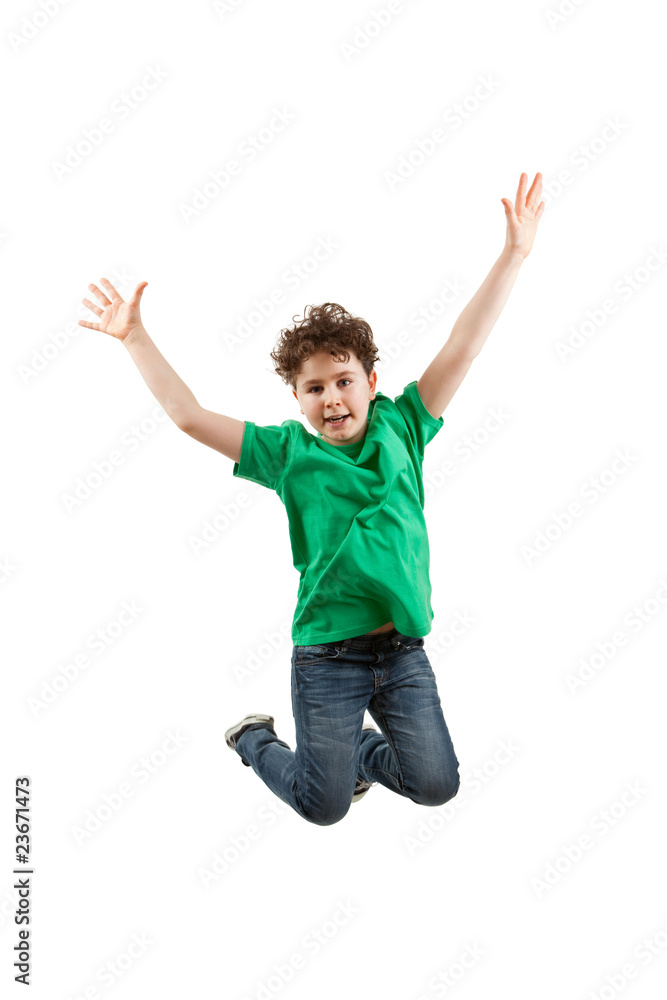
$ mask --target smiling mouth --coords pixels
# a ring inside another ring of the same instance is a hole
[[[325,418],[327,423],[328,423],[332,426],[337,426],[345,424],[350,415],[347,414],[337,419]]]

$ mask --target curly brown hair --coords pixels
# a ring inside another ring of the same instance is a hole
[[[282,329],[275,348],[270,355],[274,363],[275,373],[281,377],[286,384],[296,391],[296,381],[304,362],[312,355],[320,351],[329,351],[336,361],[349,362],[351,349],[356,354],[368,378],[379,356],[370,325],[362,318],[353,316],[339,304],[328,302],[318,306],[306,306],[303,318],[292,327]],[[311,312],[306,316],[307,308]]]

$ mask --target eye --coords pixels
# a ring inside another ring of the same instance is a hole
[[[307,391],[310,393],[314,391],[315,389],[319,389],[322,387],[318,386],[313,386],[312,388]],[[351,380],[347,378],[345,378],[338,381],[341,382],[351,382]]]

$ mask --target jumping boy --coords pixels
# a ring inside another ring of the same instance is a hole
[[[127,304],[105,278],[105,292],[89,284],[101,305],[82,300],[100,320],[79,324],[122,340],[155,398],[182,431],[234,460],[233,474],[276,491],[287,509],[294,566],[301,574],[292,629],[292,706],[296,729],[296,751],[276,735],[273,715],[250,714],[226,731],[226,742],[277,796],[312,824],[329,825],[341,820],[351,806],[377,782],[420,805],[438,806],[453,797],[459,789],[459,765],[444,718],[434,675],[423,645],[433,619],[422,471],[424,450],[443,425],[442,414],[484,344],[503,307],[532,244],[544,207],[540,172],[526,195],[527,174],[521,173],[515,204],[504,198],[507,227],[505,247],[476,294],[463,310],[445,344],[418,381],[411,381],[394,400],[376,390],[378,356],[370,325],[333,302],[311,308],[310,315],[282,336],[271,356],[277,372],[290,387],[315,435],[298,420],[284,420],[281,425],[260,426],[205,410],[157,349],[141,323],[139,305],[147,281],[139,284]],[[362,721],[367,709],[381,731]]]

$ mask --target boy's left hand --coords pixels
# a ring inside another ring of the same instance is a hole
[[[538,222],[542,216],[545,206],[543,201],[538,203],[542,190],[542,174],[538,172],[526,196],[527,174],[522,172],[519,182],[515,205],[505,197],[501,199],[505,207],[507,226],[505,249],[511,253],[523,259],[528,255],[532,247]]]

